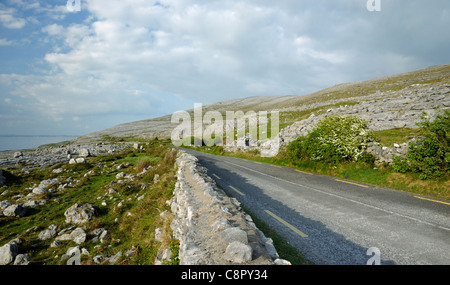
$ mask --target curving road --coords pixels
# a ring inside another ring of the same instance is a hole
[[[201,164],[208,169],[208,175],[229,193],[235,197],[252,212],[272,227],[307,258],[317,264],[341,265],[390,264],[450,264],[450,202],[374,186],[301,171],[289,168],[229,157],[217,156],[187,149],[183,150],[196,156]]]

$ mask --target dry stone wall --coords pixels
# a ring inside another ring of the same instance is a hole
[[[177,175],[178,180],[175,187],[173,198],[169,201],[174,218],[171,224],[174,237],[180,241],[179,259],[181,265],[222,265],[237,264],[260,265],[290,264],[287,260],[280,259],[271,239],[266,237],[255,225],[250,216],[241,209],[240,204],[236,199],[227,196],[206,173],[206,169],[198,164],[198,158],[182,151],[176,162],[178,168]]]

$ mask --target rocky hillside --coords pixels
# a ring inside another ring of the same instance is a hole
[[[378,91],[367,96],[353,97],[351,102],[346,98],[307,105],[300,107],[293,107],[289,109],[293,112],[303,112],[306,110],[313,110],[307,118],[298,121],[282,129],[278,137],[270,142],[254,141],[239,149],[244,151],[256,149],[260,150],[270,150],[275,148],[274,145],[281,148],[286,146],[291,142],[299,137],[307,135],[320,120],[326,116],[335,115],[342,115],[346,114],[359,117],[367,121],[371,130],[376,131],[405,128],[410,129],[418,128],[417,123],[419,123],[423,114],[426,113],[428,118],[432,121],[443,110],[450,108],[450,83],[438,83],[414,84],[396,91],[391,90],[383,92]],[[408,143],[396,143],[392,146],[387,146],[381,147],[372,143],[369,147],[368,152],[374,154],[377,160],[382,163],[393,163],[392,154],[403,156],[407,154],[408,150]],[[235,151],[238,147],[229,147],[227,151]]]
[[[161,230],[170,226],[170,208],[165,202],[171,198],[176,180],[174,164],[176,157],[176,151],[167,146],[155,141],[144,146],[134,145],[86,145],[80,149],[76,146],[42,150],[38,153],[25,153],[17,157],[0,160],[0,216],[0,265],[11,264],[153,264],[159,247],[170,242],[170,234],[160,235]]]
[[[89,134],[79,137],[74,140],[75,143],[87,143],[107,140],[110,139],[135,137],[137,138],[152,139],[156,137],[164,139],[170,138],[171,133],[176,124],[171,124],[171,115],[167,115],[162,117],[134,122],[126,123],[107,129]],[[203,107],[203,114],[211,110],[218,111],[224,114],[227,111],[244,110],[242,111],[253,110],[270,110],[273,105],[295,97],[296,96],[274,96],[272,97],[253,97],[220,102],[204,106]],[[187,111],[193,114],[193,109]]]
[[[0,265],[59,264],[178,264],[193,265],[248,264],[252,265],[291,264],[280,258],[271,238],[267,238],[254,224],[251,217],[242,210],[239,202],[220,189],[194,156],[172,148],[156,139],[144,144],[96,145],[49,147],[33,153],[16,154],[9,159],[0,160],[0,182]]]
[[[450,65],[442,65],[400,74],[365,81],[341,84],[307,95],[293,96],[254,97],[225,101],[212,104],[203,107],[203,112],[213,110],[223,112],[241,110],[245,112],[251,110],[257,112],[262,110],[267,111],[276,110],[280,112],[280,128],[286,128],[281,135],[288,141],[307,129],[298,129],[299,125],[310,125],[310,121],[299,122],[310,118],[313,113],[317,117],[324,114],[347,113],[362,117],[370,121],[374,129],[387,129],[403,127],[414,127],[422,112],[426,111],[431,115],[435,114],[437,108],[449,108]],[[142,121],[122,124],[108,129],[93,133],[74,139],[78,143],[100,141],[110,138],[138,137],[145,138],[170,138],[171,132],[176,125],[170,123],[171,115]]]

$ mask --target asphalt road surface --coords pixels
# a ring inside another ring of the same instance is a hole
[[[423,264],[450,264],[450,203],[446,201],[327,176],[242,159],[212,155],[184,149],[198,158],[200,164],[208,169],[208,175],[230,194],[236,198],[253,213],[274,229],[307,258],[316,264],[339,265],[354,265],[377,264],[385,265],[400,264],[404,265]]]

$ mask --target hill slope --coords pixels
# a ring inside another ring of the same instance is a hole
[[[450,64],[426,68],[405,73],[388,76],[365,81],[341,84],[306,95],[298,96],[284,96],[252,97],[225,101],[203,106],[203,112],[213,110],[223,112],[241,110],[245,112],[251,110],[256,112],[263,110],[267,111],[280,110],[280,117],[281,129],[309,117],[313,114],[322,114],[333,108],[345,105],[350,106],[355,106],[369,102],[377,102],[403,96],[406,90],[410,96],[406,99],[414,103],[417,94],[417,100],[424,93],[420,90],[431,90],[438,87],[437,94],[446,97],[438,101],[439,106],[432,106],[433,110],[439,107],[448,108],[448,99],[449,95],[446,88],[442,90],[438,88],[450,86]],[[177,125],[171,123],[171,114],[162,117],[123,124],[76,138],[74,141],[78,143],[98,141],[109,137],[118,138],[134,137],[149,138],[170,138],[171,131]],[[383,129],[388,129],[390,125],[385,125]],[[391,128],[399,127],[393,124]],[[421,111],[419,107],[418,111],[419,115]],[[427,100],[423,95],[422,99]],[[193,110],[188,110],[191,114]]]

